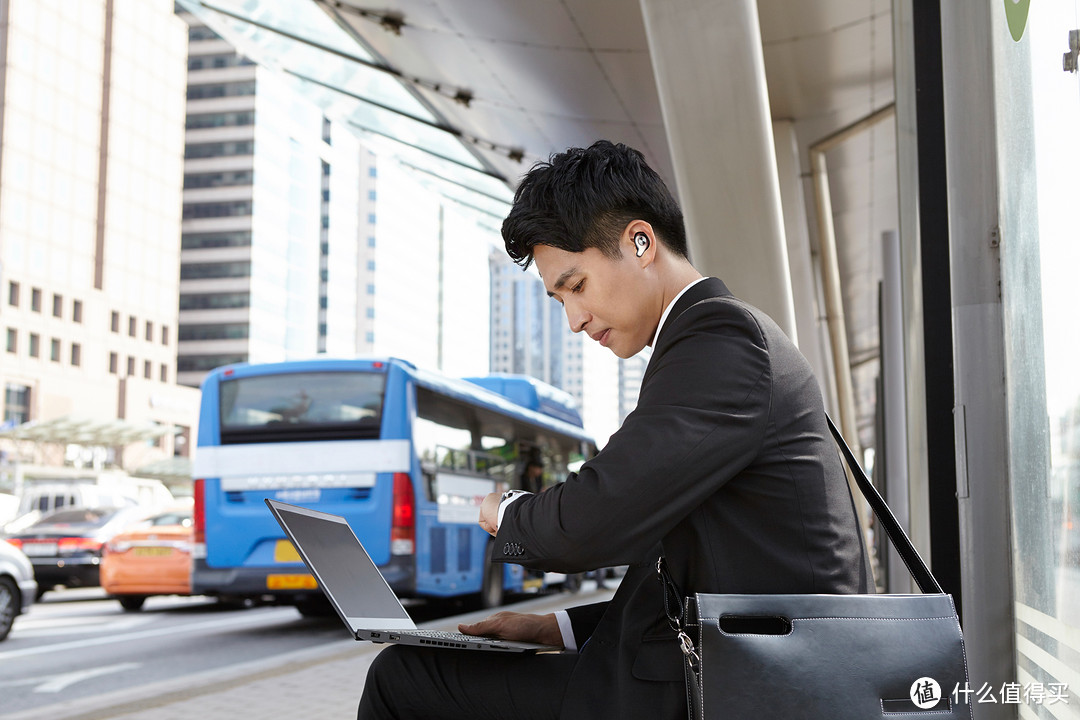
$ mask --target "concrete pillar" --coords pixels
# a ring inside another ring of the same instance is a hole
[[[790,280],[756,0],[641,0],[642,11],[681,204],[685,214],[692,262],[703,273],[721,277],[736,295],[769,313],[793,340],[798,339]]]
[[[818,299],[818,272],[812,257],[806,206],[797,139],[792,120],[781,120],[772,123],[782,209],[792,296],[800,350],[814,369],[827,409],[836,415],[837,403],[833,368],[828,348],[828,329],[824,321],[825,313]]]

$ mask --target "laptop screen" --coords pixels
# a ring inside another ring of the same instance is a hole
[[[338,517],[315,517],[277,504],[276,508],[313,566],[319,569],[315,576],[334,599],[347,617],[409,619],[408,615],[373,563],[349,526]]]

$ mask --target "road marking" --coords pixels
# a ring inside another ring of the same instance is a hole
[[[232,616],[227,618],[199,623],[184,624],[173,627],[122,634],[110,637],[100,637],[4,652],[0,652],[0,660],[64,651],[74,649],[149,638],[223,628],[235,628],[239,626],[265,624],[273,620],[266,615],[281,614],[272,609],[265,613],[261,613],[257,610],[248,610],[243,617]],[[299,618],[291,613],[285,616],[291,621]]]
[[[140,667],[141,663],[124,663],[115,665],[33,678],[26,678],[18,680],[0,682],[0,687],[9,687],[37,685],[34,689],[34,693],[54,693],[62,691],[71,685],[81,681],[108,674],[130,670]]]
[[[107,616],[88,616],[61,618],[35,618],[31,616],[19,616],[13,629],[20,638],[63,636],[69,636],[83,634],[100,634],[130,630],[153,622],[155,618],[148,616],[137,616],[122,618]]]

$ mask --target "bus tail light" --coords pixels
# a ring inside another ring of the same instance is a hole
[[[204,479],[195,479],[193,485],[194,502],[193,507],[193,537],[192,558],[205,559],[206,555],[205,530],[205,500]]]
[[[415,551],[415,500],[411,477],[408,473],[394,473],[393,503],[391,537],[391,554],[396,555],[412,555]]]

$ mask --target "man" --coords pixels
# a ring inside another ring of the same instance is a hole
[[[371,666],[359,718],[675,718],[686,716],[682,656],[666,619],[655,567],[661,553],[684,593],[857,593],[871,588],[851,495],[828,429],[820,393],[808,363],[767,315],[733,297],[719,279],[702,277],[688,261],[682,213],[662,181],[635,150],[601,140],[587,149],[572,149],[534,167],[522,181],[502,230],[508,254],[523,266],[535,261],[549,295],[563,304],[570,326],[626,359],[651,344],[654,350],[642,382],[638,405],[600,453],[565,481],[539,494],[489,495],[482,504],[480,524],[495,536],[496,559],[545,570],[572,573],[613,565],[630,565],[612,601],[543,616],[503,612],[461,631],[565,646],[565,653],[508,658],[486,653],[389,648]]]

